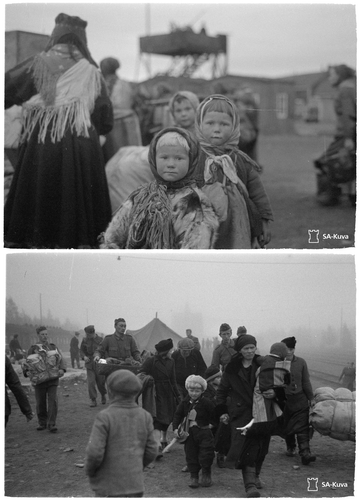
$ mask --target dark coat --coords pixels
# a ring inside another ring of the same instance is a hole
[[[235,428],[245,426],[251,421],[252,417],[253,395],[256,379],[255,375],[258,368],[262,363],[264,358],[256,354],[249,369],[249,380],[242,369],[242,358],[240,354],[234,356],[227,366],[222,376],[221,382],[217,391],[217,406],[215,410],[217,415],[228,413],[230,418],[231,434],[231,443],[229,452],[228,452],[225,465],[229,468],[242,468],[246,466],[252,466],[263,461],[268,451],[270,436],[244,435]]]
[[[101,93],[96,99],[89,129],[89,138],[76,135],[69,126],[61,140],[54,143],[51,139],[51,126],[48,127],[47,135],[44,143],[38,143],[39,124],[36,124],[29,139],[20,146],[18,160],[10,189],[4,210],[4,238],[6,245],[24,248],[34,247],[39,248],[97,248],[99,235],[106,227],[111,218],[111,208],[102,150],[100,146],[99,135],[104,135],[111,130],[113,123],[112,107],[103,81]],[[5,108],[15,105],[21,105],[37,93],[31,68],[32,59],[29,59],[7,72],[5,80]]]
[[[153,377],[155,384],[156,421],[168,425],[172,422],[177,403],[181,399],[176,386],[175,369],[174,359],[168,358],[162,358],[157,355],[146,359],[143,364],[140,373],[144,373]]]
[[[32,410],[30,403],[26,394],[22,386],[18,376],[15,371],[8,357],[6,355],[5,378],[5,383],[13,393],[16,399],[22,413],[26,416],[31,416]],[[5,390],[5,417],[8,417],[11,413],[11,406],[10,399],[8,395],[6,388]]]
[[[200,351],[193,349],[188,357],[184,358],[181,354],[180,350],[173,351],[172,357],[175,362],[175,371],[177,384],[184,387],[186,378],[190,375],[198,375],[204,377],[205,372],[207,367]]]

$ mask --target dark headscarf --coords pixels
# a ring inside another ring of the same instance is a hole
[[[247,345],[252,345],[256,346],[257,342],[255,337],[251,335],[245,334],[237,338],[234,344],[234,349],[238,352]]]
[[[157,182],[158,183],[165,186],[169,189],[178,189],[195,182],[195,172],[197,168],[199,155],[199,144],[187,130],[175,127],[167,127],[160,131],[152,140],[149,147],[148,159],[151,170]],[[184,137],[188,144],[190,149],[189,154],[189,169],[184,178],[174,182],[165,180],[158,174],[156,166],[156,149],[159,139],[168,132],[175,132]]]
[[[87,60],[96,67],[98,67],[91,55],[87,45],[86,28],[88,23],[77,16],[70,16],[61,12],[55,19],[55,26],[45,49],[46,53],[55,45],[61,43],[70,43],[76,46]]]

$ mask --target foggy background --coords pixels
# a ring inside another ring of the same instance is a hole
[[[5,8],[5,31],[20,30],[50,35],[55,25],[54,20],[60,12],[79,16],[88,22],[87,31],[88,46],[95,61],[111,56],[121,60],[120,76],[131,81],[147,80],[149,74],[139,59],[139,36],[167,34],[172,23],[182,28],[190,25],[197,34],[203,26],[209,36],[228,35],[228,74],[238,74],[263,77],[280,77],[300,73],[325,71],[330,64],[345,64],[356,67],[356,17],[355,2],[319,3],[239,3],[187,2],[142,3],[138,2],[90,3],[49,2],[45,3],[21,2],[7,4]],[[168,69],[171,59],[163,56],[151,56],[151,74]],[[204,65],[195,76],[209,78],[209,66]]]
[[[194,335],[202,339],[218,337],[220,323],[229,323],[235,337],[238,326],[245,325],[249,333],[255,335],[263,353],[268,350],[271,344],[287,336],[295,335],[302,349],[338,347],[345,349],[355,348],[355,263],[352,254],[268,253],[195,252],[108,252],[51,252],[8,253],[6,261],[6,297],[15,303],[19,317],[25,314],[27,323],[42,323],[80,331],[88,324],[94,324],[98,333],[112,334],[114,318],[124,317],[130,330],[136,330],[146,325],[156,316],[179,335],[185,336],[185,328],[191,328]]]

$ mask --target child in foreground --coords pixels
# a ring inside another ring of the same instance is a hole
[[[199,146],[196,140],[185,130],[173,127],[169,127],[159,132],[151,142],[148,156],[150,167],[156,180],[135,190],[116,212],[106,231],[101,236],[101,248],[110,249],[115,248],[138,249],[206,249],[214,247],[218,225],[218,220],[213,207],[205,194],[198,188],[194,177],[198,162]]]
[[[178,91],[171,99],[169,103],[169,107],[170,111],[175,123],[175,126],[180,127],[187,130],[195,136],[195,126],[196,110],[200,103],[198,97],[193,92],[187,91]]]
[[[238,149],[238,145],[240,134],[240,121],[238,111],[234,103],[225,96],[216,94],[208,97],[198,107],[195,125],[196,135],[202,148],[197,176],[198,181],[214,206],[220,221],[219,232],[215,248],[222,249],[241,249],[265,247],[271,239],[269,224],[273,219],[270,203],[259,175],[260,167],[244,153]]]
[[[191,477],[189,485],[192,488],[198,488],[199,486],[208,487],[212,485],[211,474],[211,469],[214,458],[214,437],[211,429],[212,415],[215,404],[203,395],[207,387],[207,383],[202,377],[195,375],[191,375],[186,379],[185,384],[188,394],[185,398],[178,406],[175,413],[173,421],[173,425],[175,437],[179,437],[179,432],[178,427],[183,422],[185,430],[190,434],[184,444],[187,467]],[[200,485],[199,482],[199,473],[201,469],[202,475]]]
[[[156,459],[158,451],[157,443],[153,435],[153,420],[151,415],[134,401],[142,388],[142,384],[139,378],[128,370],[120,369],[109,375],[107,379],[107,387],[110,400],[110,406],[97,414],[86,450],[85,470],[96,497],[142,497],[144,493],[144,484],[143,469]]]

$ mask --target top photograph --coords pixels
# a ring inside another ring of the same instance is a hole
[[[357,52],[355,4],[221,4],[184,2],[180,3],[18,3],[5,5],[4,233],[3,246],[7,249],[162,249],[207,250],[340,249],[355,248],[356,184],[356,70]]]

